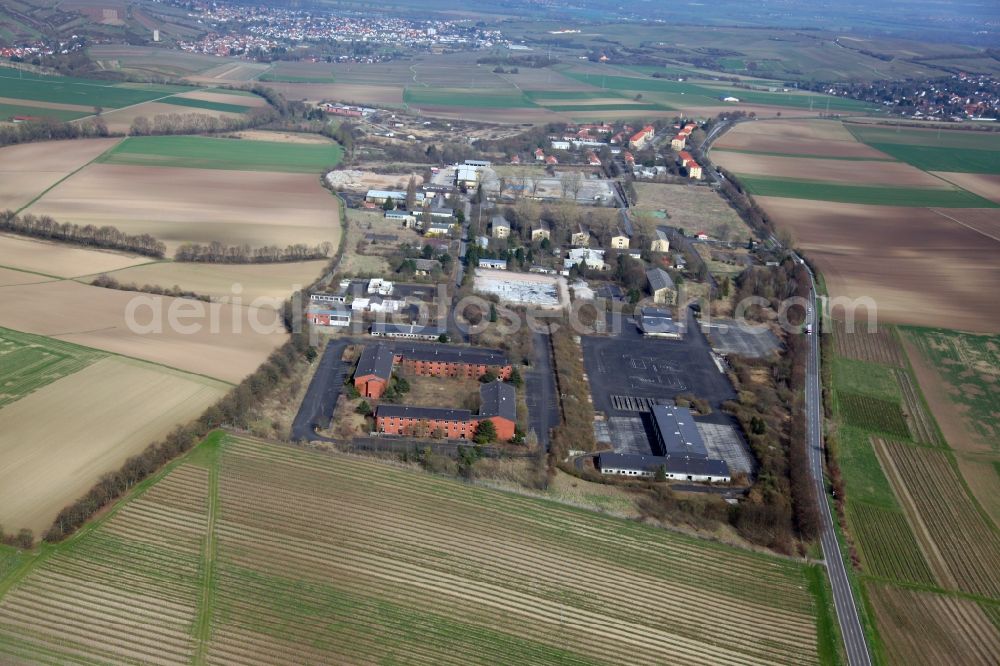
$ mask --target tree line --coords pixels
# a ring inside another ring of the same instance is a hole
[[[225,245],[217,240],[207,244],[185,243],[179,246],[175,253],[174,260],[188,262],[234,264],[271,263],[292,262],[328,258],[333,248],[331,242],[323,242],[314,246],[299,243],[290,245],[283,248],[275,245],[253,248],[248,245]]]
[[[49,118],[45,118],[7,125],[0,123],[0,146],[4,146],[41,141],[102,137],[112,136],[105,121],[101,117],[86,118],[79,122],[62,122]]]
[[[30,214],[19,216],[12,210],[0,211],[0,230],[41,239],[54,240],[86,246],[127,251],[157,258],[165,257],[166,245],[148,234],[129,235],[112,226],[79,225],[72,223],[61,223],[48,216],[37,216]]]
[[[147,284],[140,287],[137,283],[122,283],[113,277],[106,274],[101,274],[90,282],[92,286],[117,290],[147,293],[158,295],[199,300],[207,302],[211,302],[211,297],[188,290],[181,289],[178,285],[168,288]]]
[[[191,134],[206,134],[237,131],[260,126],[278,119],[278,114],[271,108],[253,108],[238,116],[216,116],[205,113],[172,113],[155,115],[151,119],[145,116],[137,116],[130,125],[129,134],[135,136]]]
[[[177,427],[161,441],[150,445],[141,453],[131,457],[116,471],[106,474],[81,498],[61,511],[43,538],[49,542],[58,542],[71,535],[96,513],[113,501],[124,495],[137,484],[149,477],[175,458],[188,451],[214,429],[224,425],[247,427],[255,410],[265,402],[280,383],[294,376],[300,369],[301,364],[315,359],[318,353],[309,343],[308,332],[292,333],[288,342],[273,352],[259,368],[214,405],[210,407],[193,423]]]

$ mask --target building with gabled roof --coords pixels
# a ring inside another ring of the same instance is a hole
[[[354,376],[354,384],[360,394],[368,398],[379,399],[386,389],[391,378],[394,360],[394,354],[389,348],[381,344],[366,346],[362,352]]]
[[[670,275],[661,268],[657,267],[648,270],[646,274],[649,284],[651,294],[655,303],[675,304],[676,300],[677,290],[674,282]]]

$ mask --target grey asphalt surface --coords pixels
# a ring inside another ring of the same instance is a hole
[[[534,358],[531,370],[527,372],[525,377],[526,399],[529,415],[529,426],[536,434],[541,445],[548,451],[550,429],[558,425],[560,417],[557,399],[549,339],[547,334],[542,332],[534,332],[533,337]]]
[[[350,342],[348,339],[337,339],[329,342],[293,422],[291,435],[293,441],[327,439],[315,434],[315,427],[325,427],[329,425],[333,411],[342,389],[344,381],[350,369],[341,360],[344,350]]]
[[[820,511],[822,528],[821,539],[822,552],[831,583],[837,617],[843,635],[849,666],[870,666],[871,660],[866,640],[835,531],[832,513],[827,498],[823,470],[823,445],[819,339],[815,308],[808,322],[813,324],[814,334],[810,336],[809,357],[807,369],[806,403],[807,421],[807,450]],[[814,279],[810,296],[815,303],[815,284]]]

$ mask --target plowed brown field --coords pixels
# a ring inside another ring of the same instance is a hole
[[[899,162],[830,159],[761,155],[715,150],[712,154],[712,161],[735,174],[762,175],[776,177],[848,184],[951,189],[947,182],[909,165]]]
[[[853,157],[863,159],[888,159],[887,155],[857,141],[840,123],[831,121],[769,120],[765,122],[752,122],[742,123],[730,130],[714,144],[717,149],[747,150],[756,152],[786,154],[837,157]]]
[[[1000,309],[995,307],[995,295],[1000,287],[1000,263],[996,259],[1000,243],[928,209],[860,205],[810,201],[772,197],[756,197],[759,203],[781,227],[791,229],[798,244],[821,268],[832,296],[871,297],[877,302],[879,320],[885,321],[986,332],[1000,330]],[[978,217],[979,211],[941,209],[941,213],[957,220]]]
[[[20,208],[71,172],[85,165],[115,145],[119,138],[41,142],[9,146],[0,149],[0,210]]]
[[[2,288],[3,306],[0,310],[0,326],[51,337],[236,383],[255,370],[273,350],[287,339],[272,309],[235,308],[221,303],[210,304],[93,287],[70,281],[54,281]],[[155,311],[162,316],[162,332],[142,333],[130,329],[126,316],[127,307],[135,298],[137,303],[148,303],[135,311],[135,321],[141,325],[152,325]],[[170,327],[168,314],[171,307],[180,309],[179,324],[200,324],[200,330],[186,333],[182,326]],[[276,332],[258,333],[251,326],[254,321],[261,322],[261,329],[270,328]],[[205,316],[199,317],[190,314],[196,308],[204,308]],[[216,323],[215,333],[211,325],[213,317]]]
[[[247,244],[253,247],[299,243],[314,245],[327,241],[337,246],[340,234],[337,201],[321,186],[317,175],[306,174],[214,170],[93,164],[57,186],[26,211],[80,224],[112,225],[129,234],[149,233],[166,244],[170,255],[183,242]]]

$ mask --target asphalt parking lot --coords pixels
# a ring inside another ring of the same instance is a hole
[[[689,325],[686,337],[681,340],[651,339],[645,338],[626,323],[617,337],[583,336],[582,343],[585,367],[590,384],[596,410],[608,416],[635,416],[645,402],[671,402],[678,394],[689,393],[709,401],[715,411],[705,419],[709,422],[728,422],[726,416],[715,417],[722,402],[735,398],[735,393],[727,378],[719,369],[712,357],[708,342],[697,326]]]
[[[742,325],[735,320],[723,319],[717,319],[703,326],[703,330],[708,337],[713,348],[721,354],[734,354],[754,358],[764,358],[780,349],[781,343],[775,334],[768,329],[759,326],[747,325]]]

